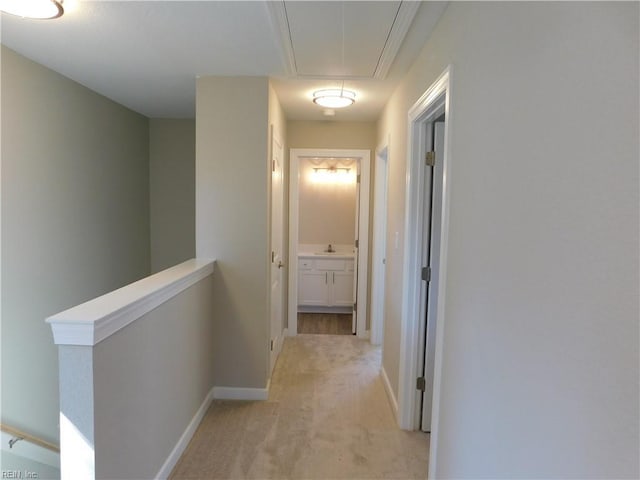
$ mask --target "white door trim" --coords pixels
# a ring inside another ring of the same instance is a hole
[[[360,160],[360,173],[361,177],[360,188],[359,240],[358,261],[358,286],[357,290],[358,306],[356,333],[359,338],[368,338],[368,333],[366,329],[367,307],[368,248],[369,239],[369,206],[370,150],[334,149],[290,149],[289,214],[289,247],[288,324],[288,333],[293,336],[297,334],[298,268],[298,223],[299,207],[298,203],[299,185],[299,167],[300,159],[309,157],[356,158]]]
[[[429,470],[429,478],[434,478],[436,470],[437,449],[438,443],[442,352],[444,331],[448,233],[450,198],[451,152],[451,77],[452,67],[448,66],[440,76],[412,107],[408,114],[408,141],[406,202],[403,289],[398,404],[398,423],[401,428],[411,430],[417,429],[416,414],[419,404],[419,397],[416,384],[419,350],[418,334],[421,322],[420,314],[421,310],[420,301],[422,247],[421,243],[423,208],[421,201],[425,187],[423,172],[426,164],[421,154],[424,150],[426,138],[424,125],[432,119],[428,117],[444,104],[445,118],[445,144],[443,174],[442,226],[440,240],[440,272],[438,278],[431,281],[439,281],[437,308],[435,360]]]
[[[374,201],[372,253],[371,310],[370,316],[371,320],[371,334],[370,338],[373,345],[380,345],[383,340],[385,285],[385,267],[384,263],[386,254],[387,196],[389,138],[376,149],[374,181]]]

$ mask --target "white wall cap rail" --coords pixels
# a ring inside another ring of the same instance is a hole
[[[77,306],[54,315],[45,320],[51,325],[55,345],[70,345],[93,346],[212,273],[215,260],[195,258],[130,284]]]

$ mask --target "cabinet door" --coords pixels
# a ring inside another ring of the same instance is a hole
[[[299,277],[298,300],[298,305],[314,305],[325,306],[329,304],[329,298],[328,291],[331,272],[303,271],[299,271]]]
[[[353,306],[353,272],[339,271],[330,272],[332,283],[331,281],[332,293],[332,301],[331,305],[336,306]]]

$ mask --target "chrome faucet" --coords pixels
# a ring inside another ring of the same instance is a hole
[[[330,243],[329,245],[328,243],[328,247],[326,251],[327,253],[331,253],[335,252],[335,250]]]

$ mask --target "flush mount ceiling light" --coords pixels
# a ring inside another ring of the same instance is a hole
[[[62,5],[62,0],[58,1],[54,0],[0,0],[0,9],[2,12],[25,18],[36,19],[54,19],[62,16],[64,12]]]
[[[313,102],[323,107],[332,109],[339,108],[343,108],[352,105],[355,101],[356,94],[353,91],[341,89],[323,89],[325,90],[320,90],[313,93]]]

